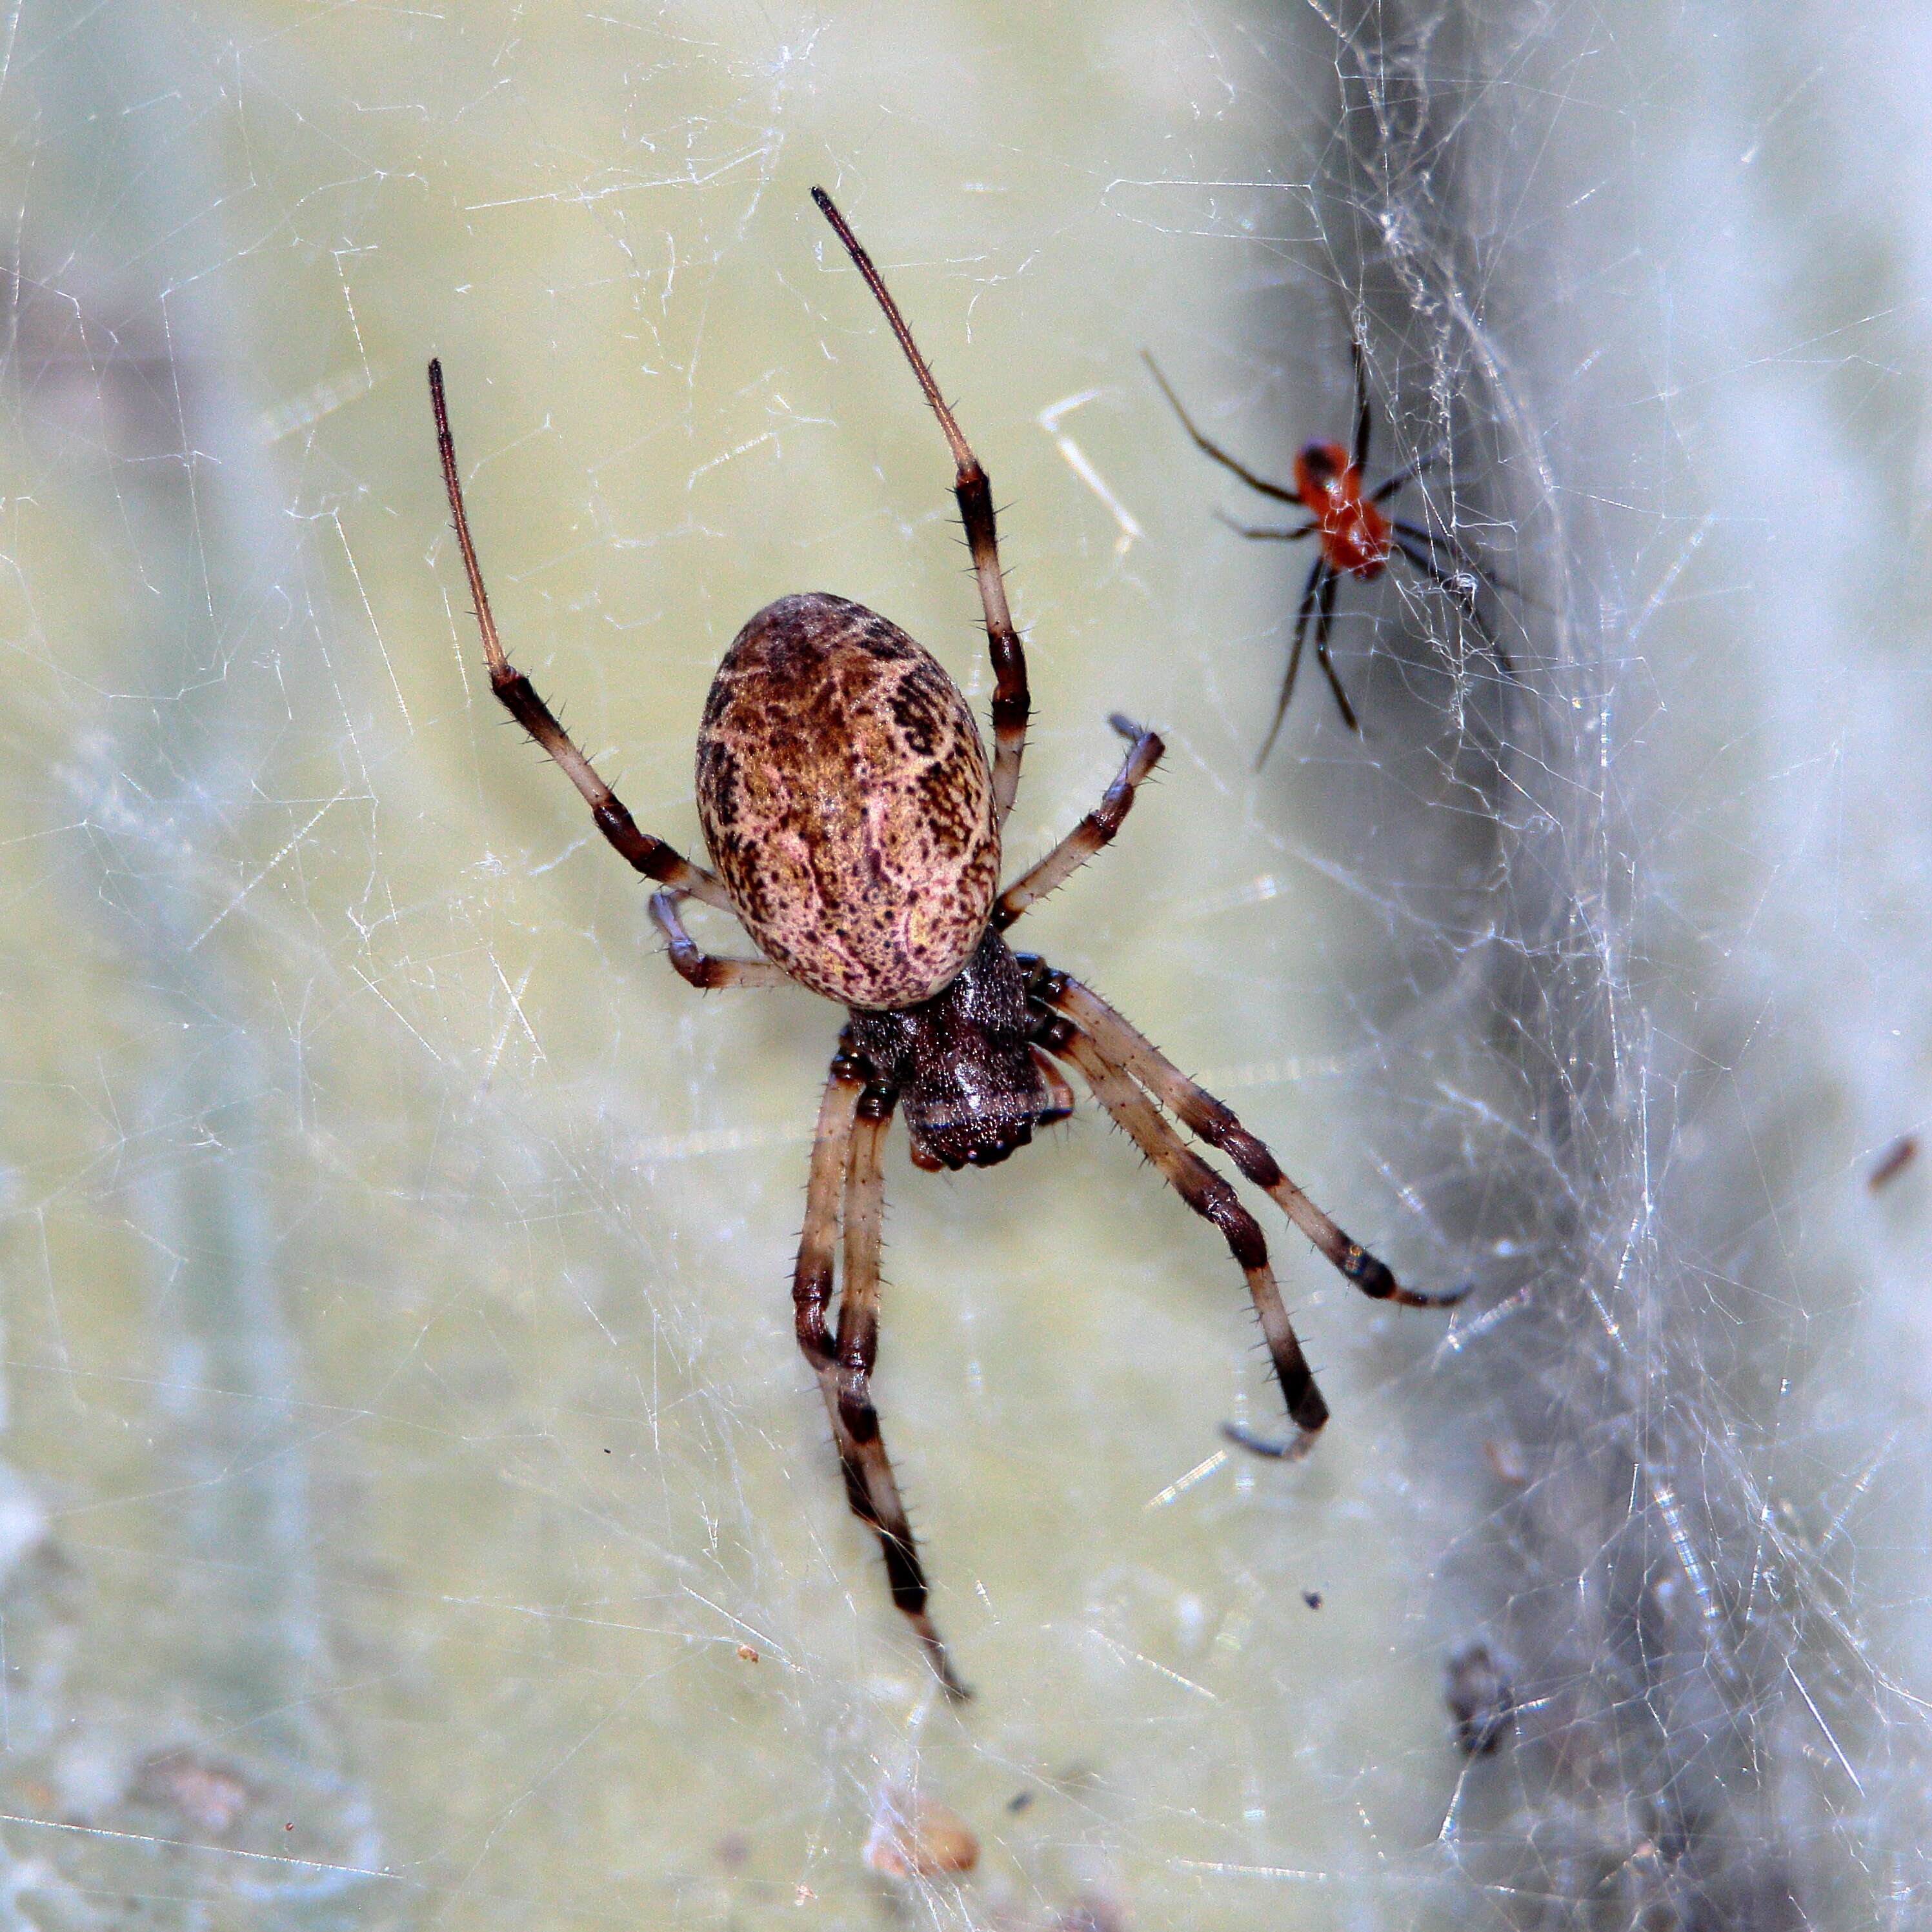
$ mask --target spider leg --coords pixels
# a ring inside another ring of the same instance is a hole
[[[640,831],[627,808],[601,778],[525,676],[508,662],[496,631],[466,518],[439,360],[431,360],[428,371],[439,448],[446,491],[494,694],[533,740],[560,766],[590,806],[598,826],[614,848],[639,872],[725,910],[734,910],[722,882],[660,840]]]
[[[838,1452],[849,1508],[879,1538],[895,1606],[905,1615],[949,1697],[961,1700],[969,1694],[952,1672],[945,1646],[926,1612],[927,1586],[870,1397],[869,1380],[877,1350],[878,1270],[883,1190],[879,1150],[892,1112],[892,1096],[868,1082],[868,1066],[851,1048],[849,1028],[842,1032],[821,1100],[809,1170],[806,1216],[794,1271],[794,1298],[796,1340],[820,1384]],[[840,1232],[841,1188],[845,1196],[844,1226],[845,1276],[836,1341],[826,1322]]]
[[[1164,744],[1159,735],[1117,713],[1108,720],[1114,730],[1130,741],[1130,748],[1118,774],[1108,788],[1100,805],[1047,855],[1005,890],[996,902],[991,919],[994,929],[1004,931],[1033,904],[1058,889],[1080,866],[1112,841],[1133,805],[1137,788],[1152,772],[1164,752]]]
[[[1218,1227],[1244,1274],[1297,1435],[1282,1444],[1270,1444],[1229,1424],[1223,1426],[1233,1441],[1259,1452],[1296,1460],[1310,1449],[1330,1414],[1298,1343],[1268,1262],[1264,1237],[1228,1182],[1181,1142],[1142,1092],[1088,1036],[1070,1024],[1049,1037],[1048,1049],[1076,1066],[1101,1104],[1194,1211]]]
[[[1290,530],[1279,530],[1246,526],[1218,512],[1217,515],[1225,525],[1243,537],[1252,540],[1296,542],[1314,533],[1320,526],[1312,519]]]
[[[859,1478],[884,1553],[893,1601],[911,1624],[949,1697],[961,1700],[970,1694],[952,1672],[946,1649],[926,1611],[928,1586],[885,1446],[869,1386],[877,1357],[883,1204],[882,1148],[896,1096],[890,1089],[868,1086],[859,1103],[847,1175],[844,1225],[844,1271],[837,1326],[838,1426],[848,1450],[848,1470]]]
[[[1391,529],[1407,542],[1419,547],[1432,558],[1438,547],[1448,550],[1461,570],[1479,584],[1486,584],[1520,598],[1524,594],[1518,587],[1474,556],[1454,532],[1445,526],[1435,532],[1398,518],[1391,521]]]
[[[652,895],[650,907],[651,917],[667,941],[669,962],[681,977],[699,990],[738,988],[771,988],[796,983],[782,968],[766,960],[705,955],[688,937],[678,910],[679,904],[688,895],[681,889],[669,886]]]
[[[1365,347],[1358,334],[1351,337],[1351,356],[1354,380],[1355,410],[1354,433],[1352,457],[1353,467],[1358,478],[1367,464],[1372,421]]]
[[[1257,772],[1264,766],[1286,717],[1296,681],[1310,617],[1326,584],[1333,583],[1334,576],[1324,554],[1316,556],[1306,579],[1298,612],[1288,663],[1273,721],[1255,764]]]
[[[1427,472],[1448,456],[1451,446],[1445,442],[1433,447],[1395,471],[1373,490],[1368,500],[1372,505],[1381,506],[1408,484]]]
[[[1239,478],[1243,482],[1270,498],[1285,502],[1299,503],[1302,500],[1298,491],[1262,478],[1208,439],[1198,429],[1150,355],[1143,350],[1143,358],[1191,440],[1199,450]]]
[[[1396,525],[1399,533],[1396,546],[1405,559],[1432,584],[1453,601],[1478,632],[1503,674],[1514,682],[1516,676],[1510,656],[1478,609],[1474,592],[1469,586],[1442,572],[1429,556],[1408,538],[1408,526]]]
[[[999,562],[994,513],[989,480],[958,426],[893,299],[871,259],[827,194],[815,186],[812,196],[833,229],[883,311],[940,425],[956,464],[955,490],[976,574],[996,681],[992,710],[995,746],[993,781],[996,824],[1003,826],[1016,796],[1030,702],[1023,646],[1012,623]]]
[[[1331,569],[1322,587],[1315,628],[1314,648],[1316,661],[1327,678],[1347,728],[1359,734],[1361,728],[1333,664],[1328,647],[1340,573]]]
[[[1467,1286],[1451,1291],[1420,1291],[1403,1288],[1388,1268],[1352,1238],[1284,1174],[1268,1148],[1244,1126],[1233,1111],[1183,1073],[1120,1013],[1081,982],[1051,968],[1040,968],[1034,980],[1032,996],[1070,1019],[1192,1132],[1228,1156],[1245,1177],[1269,1194],[1292,1222],[1342,1276],[1370,1298],[1420,1308],[1453,1306],[1468,1292]]]
[[[1075,1111],[1075,1097],[1072,1088],[1051,1055],[1043,1048],[1035,1046],[1030,1049],[1032,1058],[1048,1088],[1050,1106],[1036,1117],[1036,1124],[1042,1126],[1056,1124],[1071,1117]]]

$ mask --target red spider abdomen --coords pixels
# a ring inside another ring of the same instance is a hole
[[[1323,517],[1318,535],[1331,568],[1367,580],[1377,575],[1386,564],[1390,550],[1388,524],[1376,508],[1364,500],[1336,506]]]
[[[1316,523],[1316,535],[1330,568],[1366,580],[1378,575],[1386,563],[1391,548],[1389,524],[1376,505],[1364,496],[1360,475],[1340,444],[1317,442],[1304,445],[1294,460],[1298,493]]]

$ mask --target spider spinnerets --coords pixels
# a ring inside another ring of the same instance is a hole
[[[1232,1439],[1262,1454],[1292,1458],[1306,1452],[1329,1416],[1282,1303],[1260,1228],[1227,1182],[1181,1138],[1161,1109],[1231,1158],[1345,1276],[1370,1296],[1415,1306],[1446,1306],[1460,1294],[1410,1292],[1287,1180],[1264,1146],[1089,988],[1006,944],[1005,930],[1113,838],[1164,748],[1156,734],[1114,716],[1130,748],[1099,806],[1041,860],[1000,892],[1000,834],[1017,790],[1029,704],[1025,662],[1001,582],[990,488],[877,270],[828,196],[812,194],[891,326],[950,446],[995,674],[992,764],[964,698],[938,661],[884,617],[830,592],[782,597],[748,622],[722,660],[706,705],[697,746],[697,802],[714,873],[640,830],[501,647],[469,529],[438,362],[428,373],[445,484],[495,694],[575,784],[610,843],[658,886],[650,908],[676,971],[699,988],[801,985],[848,1008],[819,1108],[793,1291],[796,1336],[826,1402],[852,1511],[878,1535],[892,1594],[950,1695],[966,1695],[928,1610],[928,1586],[870,1396],[878,1345],[883,1139],[895,1110],[904,1110],[913,1160],[926,1170],[996,1165],[1074,1108],[1068,1066],[1194,1210],[1220,1228],[1246,1276],[1294,1431],[1278,1442],[1223,1424]],[[689,938],[679,910],[687,897],[734,914],[760,950],[758,959],[706,956]]]

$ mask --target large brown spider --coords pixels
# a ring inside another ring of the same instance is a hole
[[[1016,798],[1029,703],[1024,658],[1004,592],[989,485],[872,262],[822,190],[812,194],[883,310],[950,445],[995,672],[992,769],[970,709],[946,670],[916,641],[874,612],[827,592],[785,596],[752,617],[727,651],[707,699],[696,748],[698,807],[716,874],[639,829],[500,644],[466,516],[438,362],[428,370],[446,491],[495,694],[577,785],[607,839],[636,870],[661,883],[650,908],[677,973],[698,988],[801,985],[849,1008],[819,1108],[794,1289],[796,1336],[826,1401],[852,1511],[878,1534],[894,1603],[910,1621],[946,1692],[965,1696],[926,1608],[928,1588],[869,1394],[878,1341],[883,1142],[895,1107],[903,1104],[914,1162],[926,1170],[996,1165],[1074,1107],[1061,1064],[1076,1068],[1100,1102],[1195,1210],[1220,1228],[1245,1274],[1295,1432],[1277,1444],[1227,1426],[1234,1441],[1275,1456],[1305,1454],[1329,1416],[1281,1301],[1261,1230],[1226,1181],[1181,1140],[1155,1103],[1232,1160],[1345,1276],[1370,1296],[1414,1306],[1444,1306],[1457,1295],[1410,1292],[1286,1178],[1266,1148],[1090,988],[1006,943],[1004,931],[1113,838],[1164,748],[1155,733],[1113,717],[1131,748],[1099,806],[1042,860],[999,892],[1000,831]],[[678,908],[689,896],[735,914],[764,958],[705,956],[686,933]],[[844,1274],[835,1330],[828,1321],[842,1222]]]

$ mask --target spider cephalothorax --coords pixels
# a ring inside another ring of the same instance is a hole
[[[1456,1298],[1409,1292],[1286,1179],[1264,1146],[1088,987],[1005,942],[1005,929],[1113,838],[1163,749],[1156,734],[1114,716],[1130,749],[1099,806],[1042,860],[999,892],[1000,836],[1016,791],[1029,704],[1024,654],[1004,596],[989,487],[875,268],[826,196],[814,196],[886,315],[948,440],[995,673],[992,766],[963,695],[937,660],[883,616],[826,592],[784,597],[754,616],[727,652],[707,701],[698,738],[697,800],[716,874],[641,831],[501,648],[468,529],[438,363],[429,372],[446,484],[495,694],[576,784],[610,844],[638,871],[661,884],[650,908],[677,972],[698,988],[801,985],[849,1008],[820,1104],[794,1289],[796,1335],[824,1395],[853,1510],[878,1534],[891,1592],[950,1694],[964,1694],[927,1610],[927,1585],[870,1396],[877,1348],[884,1134],[902,1106],[914,1162],[928,1169],[996,1165],[1073,1108],[1064,1066],[1077,1069],[1101,1106],[1196,1210],[1220,1228],[1246,1276],[1294,1431],[1279,1443],[1229,1429],[1243,1445],[1279,1456],[1305,1453],[1329,1414],[1283,1309],[1261,1230],[1226,1180],[1180,1138],[1161,1108],[1230,1158],[1364,1294],[1420,1306]],[[757,960],[704,955],[684,930],[680,903],[688,896],[735,914],[764,955]]]
[[[1034,1128],[1065,1118],[1072,1108],[1063,1083],[1055,1090],[1030,1040],[1038,1021],[1028,1006],[1027,982],[1016,957],[998,932],[987,929],[971,959],[942,993],[914,1006],[891,1012],[853,1012],[852,1041],[884,1083],[899,1090],[914,1162],[927,1169],[994,1166],[1030,1141]]]

